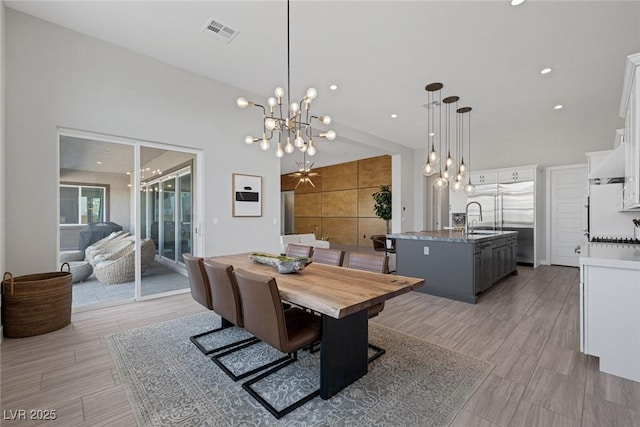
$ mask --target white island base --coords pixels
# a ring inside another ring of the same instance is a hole
[[[640,245],[588,244],[582,247],[580,261],[580,304],[581,352],[599,357],[600,371],[635,381],[640,382]]]

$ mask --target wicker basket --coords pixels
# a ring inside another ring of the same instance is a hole
[[[2,282],[2,315],[4,335],[11,338],[20,338],[48,333],[62,328],[70,324],[71,318],[72,292],[72,276],[70,272],[61,271],[13,277],[10,273],[5,273]]]

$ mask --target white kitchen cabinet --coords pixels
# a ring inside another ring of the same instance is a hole
[[[474,185],[491,184],[496,184],[498,181],[498,173],[491,171],[477,171],[479,172],[474,172],[470,174],[471,181]]]
[[[639,106],[640,100],[640,84],[637,79],[640,79],[640,53],[628,57],[625,74],[620,111],[620,115],[625,119],[624,142],[625,140],[625,178],[623,200],[623,206],[625,210],[635,210],[640,209],[640,110]]]
[[[517,182],[532,181],[535,179],[535,168],[524,168],[522,169],[505,170],[498,172],[498,182],[501,183]]]
[[[581,247],[580,270],[580,343],[582,352],[599,357],[599,369],[603,372],[640,382],[640,255],[632,245],[588,244]]]

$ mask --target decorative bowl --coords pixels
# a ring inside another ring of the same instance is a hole
[[[269,265],[276,267],[279,273],[292,273],[303,270],[306,266],[312,262],[308,257],[291,257],[261,253],[253,253],[249,255],[249,259],[253,262]]]

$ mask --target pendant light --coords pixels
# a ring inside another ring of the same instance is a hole
[[[468,144],[469,156],[468,154],[469,169],[470,171],[471,159],[471,113],[472,107],[463,107],[457,111],[462,114],[467,114],[468,122]],[[467,195],[472,195],[475,191],[475,187],[472,182],[470,174],[469,172],[468,183],[465,185],[464,190]],[[462,121],[462,126],[464,123],[464,115]]]
[[[457,174],[457,178],[462,182],[467,170],[467,166],[464,161],[464,125],[463,120],[464,116],[461,115],[465,113],[463,113],[461,108],[457,108],[457,118],[459,133],[458,132],[459,140],[459,144],[460,162],[458,168]],[[468,108],[467,106],[463,108]]]
[[[300,102],[291,102],[290,77],[290,7],[289,0],[287,0],[286,18],[287,22],[287,99],[284,103],[285,90],[281,87],[277,87],[274,92],[275,97],[269,97],[267,101],[268,109],[264,106],[248,100],[242,96],[237,99],[238,108],[257,107],[262,109],[262,120],[263,128],[262,137],[246,136],[245,143],[249,145],[259,141],[259,147],[264,151],[270,150],[271,145],[270,141],[277,131],[278,135],[277,148],[275,154],[277,158],[282,158],[285,153],[290,154],[297,148],[311,156],[315,155],[316,151],[313,140],[312,129],[312,120],[327,125],[332,121],[329,115],[313,115],[310,110],[312,101],[317,97],[317,89],[309,87]],[[337,132],[330,130],[314,136],[331,141],[335,140]],[[286,134],[286,143],[283,147],[283,138]]]
[[[455,162],[451,154],[451,105],[458,102],[459,98],[458,96],[450,96],[445,98],[442,102],[446,105],[446,147],[447,155],[446,159],[444,163],[444,170],[442,174],[443,179],[447,180],[447,181],[454,177],[455,177]]]
[[[443,87],[443,83],[435,82],[425,86],[425,91],[427,91],[428,101],[426,106],[427,110],[427,147],[428,151],[431,146],[423,172],[427,176],[431,176],[436,170],[436,165],[438,165],[440,158],[438,151],[435,148],[435,110],[434,112],[436,106],[440,107],[441,103],[436,104],[436,94],[433,92],[438,92],[441,99],[440,91]]]

